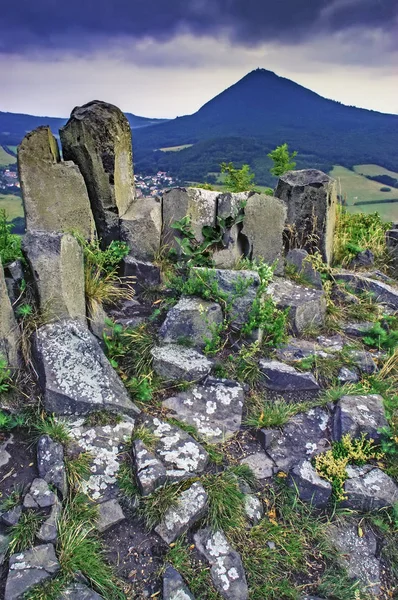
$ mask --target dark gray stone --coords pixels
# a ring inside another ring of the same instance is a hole
[[[348,383],[357,383],[360,379],[358,374],[356,371],[348,369],[347,367],[342,367],[339,372],[338,377],[339,382],[343,384]]]
[[[349,265],[350,269],[362,268],[372,266],[374,263],[374,255],[372,251],[367,249],[359,252],[354,258]]]
[[[157,457],[162,461],[166,468],[167,477],[169,481],[180,481],[201,473],[205,470],[209,459],[208,454],[201,445],[197,442],[187,433],[176,426],[169,423],[164,422],[157,418],[152,419],[148,417],[144,423],[145,426],[149,428],[158,440],[154,452]]]
[[[139,260],[134,257],[129,255],[124,258],[122,262],[122,267],[123,277],[131,278],[135,278],[135,280],[131,281],[131,285],[136,292],[138,294],[148,289],[160,286],[161,281],[160,272],[160,268],[151,262]]]
[[[167,380],[182,380],[191,382],[195,381],[199,381],[209,374],[214,362],[193,349],[176,344],[167,344],[167,345],[153,348],[151,352],[153,359],[153,368],[156,373]]]
[[[8,535],[0,530],[0,568],[4,563],[7,555],[9,544],[11,540],[11,536]]]
[[[342,502],[342,506],[365,512],[393,506],[398,500],[398,487],[392,479],[385,473],[378,468],[368,465],[362,467],[348,466],[347,469],[348,478],[345,482],[345,492],[347,499]]]
[[[161,522],[155,529],[156,533],[168,544],[172,543],[175,539],[187,531],[206,514],[208,497],[201,483],[197,482],[180,494],[175,505],[170,507],[166,512]]]
[[[244,392],[242,386],[237,382],[219,379],[208,378],[205,382],[164,401],[163,406],[171,411],[181,421],[195,426],[200,436],[212,443],[219,442],[229,438],[240,429],[244,399]]]
[[[339,400],[336,406],[333,422],[333,436],[335,440],[340,440],[344,434],[349,434],[354,438],[360,437],[360,435],[364,433],[377,442],[381,439],[380,429],[389,426],[385,415],[383,399],[380,395],[346,395]]]
[[[129,247],[131,256],[140,261],[152,261],[159,252],[160,248],[162,225],[162,207],[160,202],[155,198],[143,198],[135,202],[120,220],[120,232],[121,240],[125,241]]]
[[[193,347],[198,348],[203,348],[206,343],[205,339],[212,339],[214,333],[213,327],[222,323],[223,317],[221,308],[217,303],[205,301],[199,298],[189,297],[182,297],[176,305],[169,311],[165,320],[159,331],[159,335],[163,343],[178,343],[183,340],[188,340]]]
[[[80,583],[74,583],[69,586],[60,595],[57,600],[103,600],[103,597],[101,596],[84,584]]]
[[[298,371],[293,367],[284,363],[274,360],[261,359],[259,363],[261,371],[265,377],[263,381],[264,386],[269,389],[282,392],[287,391],[311,390],[316,391],[320,389],[316,380],[312,373],[303,373]]]
[[[141,494],[144,496],[148,495],[152,493],[166,482],[167,476],[166,468],[158,458],[151,452],[147,449],[141,440],[135,440],[132,447],[133,455],[135,461],[136,475]]]
[[[39,383],[44,395],[44,405],[47,411],[60,415],[77,414],[87,414],[91,412],[106,409],[133,415],[141,411],[133,404],[122,382],[107,360],[96,339],[81,323],[75,320],[65,320],[47,325],[37,330],[34,336],[34,356],[39,376]]]
[[[353,350],[349,352],[349,356],[353,363],[359,370],[361,373],[368,374],[374,374],[378,369],[376,362],[375,362],[371,353],[366,351]]]
[[[39,478],[35,478],[30,487],[29,492],[25,495],[23,503],[24,508],[47,508],[54,505],[57,499],[55,494],[50,489],[47,482],[43,479]]]
[[[60,566],[55,554],[54,546],[52,544],[38,545],[32,549],[10,556],[10,567],[7,579],[4,600],[22,600],[25,594],[36,585],[49,579],[59,571]]]
[[[124,520],[125,516],[121,507],[119,503],[116,499],[112,499],[102,503],[98,505],[98,518],[96,527],[100,533],[102,533]]]
[[[22,507],[23,506],[19,505],[1,514],[1,519],[4,524],[11,527],[17,524],[22,514]]]
[[[231,547],[222,531],[212,531],[209,527],[198,531],[194,536],[194,540],[197,550],[201,553],[211,566],[210,572],[213,583],[215,587],[222,597],[228,600],[248,600],[249,594],[246,578],[241,558],[237,551]]]
[[[49,515],[47,519],[43,522],[38,531],[36,535],[37,539],[41,542],[50,542],[55,543],[57,539],[58,535],[58,529],[57,524],[62,512],[62,506],[60,502],[56,498],[56,501],[52,507]]]
[[[258,452],[249,455],[241,460],[240,463],[249,466],[252,471],[257,479],[261,481],[272,477],[275,471],[275,463],[263,452]]]
[[[289,484],[296,489],[300,499],[311,504],[316,507],[323,507],[327,505],[332,493],[332,488],[331,484],[320,477],[309,460],[303,460],[292,469],[289,475]]]
[[[323,291],[298,285],[286,279],[276,278],[268,287],[268,292],[274,300],[278,308],[283,309],[289,309],[288,317],[290,326],[294,334],[299,334],[304,330],[313,326],[321,326],[324,322],[326,311],[326,299]]]
[[[133,298],[134,299],[125,300],[115,308],[107,309],[107,313],[112,319],[112,320],[126,327],[135,328],[145,323],[151,315],[151,309],[141,304],[137,299]]]
[[[321,276],[319,272],[315,270],[311,263],[308,259],[309,255],[307,251],[303,249],[291,249],[286,256],[286,264],[294,267],[297,273],[301,277],[312,286],[321,290],[323,289]]]
[[[338,334],[330,336],[326,336],[322,335],[317,337],[317,343],[329,353],[338,352],[342,352],[344,345],[344,340],[342,336]]]
[[[171,565],[167,565],[163,575],[163,600],[195,600],[194,596],[190,592],[184,581],[181,576]]]
[[[368,321],[364,322],[348,323],[342,325],[342,328],[345,334],[355,337],[362,337],[366,335],[373,327],[375,323]]]
[[[311,356],[323,355],[324,353],[321,347],[317,342],[290,337],[288,343],[276,349],[275,354],[277,359],[283,362],[291,362]]]
[[[66,497],[67,491],[67,483],[66,472],[64,462],[64,452],[62,444],[53,441],[48,435],[45,435],[40,437],[37,448],[37,464],[39,476],[48,483],[53,485],[59,490],[63,497]]]
[[[360,292],[363,291],[372,293],[376,301],[389,307],[395,310],[398,310],[398,288],[392,286],[386,283],[359,274],[342,271],[335,275],[336,279],[349,283],[351,287]]]

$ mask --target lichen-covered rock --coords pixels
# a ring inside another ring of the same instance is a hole
[[[345,494],[347,498],[341,505],[359,511],[366,512],[392,506],[398,501],[398,487],[392,478],[378,468],[371,465],[366,465],[362,467],[348,466],[347,471],[348,478],[345,482]]]
[[[203,348],[206,343],[205,339],[212,339],[214,326],[222,323],[223,317],[221,307],[216,303],[203,300],[199,298],[189,297],[182,297],[176,305],[169,311],[165,320],[159,331],[159,336],[163,343],[178,343],[181,341],[189,341],[192,346],[198,348]]]
[[[86,185],[99,236],[107,245],[111,240],[119,238],[119,218],[125,215],[135,198],[135,190],[133,169],[131,131],[128,120],[119,108],[111,104],[99,101],[94,101],[73,110],[67,123],[60,131],[64,159],[73,161],[79,168],[84,178]]]
[[[0,258],[0,356],[3,356],[11,367],[18,367],[18,351],[19,333],[18,326],[16,321],[11,303],[9,298],[2,265]]]
[[[27,134],[18,147],[18,165],[27,231],[68,232],[76,230],[88,239],[93,237],[95,228],[88,195],[84,180],[79,168],[64,156],[65,161],[61,161],[57,142],[48,126],[42,126]]]
[[[60,319],[75,318],[85,323],[86,313],[83,255],[82,249],[76,239],[71,234],[65,234],[38,231],[26,233],[23,240],[23,250],[29,264],[39,300],[42,312],[47,322]]]
[[[309,460],[316,455],[325,451],[330,447],[329,430],[329,413],[321,407],[317,407],[305,413],[301,413],[296,415],[291,418],[281,431],[276,431],[274,436],[269,436],[271,445],[266,448],[267,455],[275,462],[277,469],[286,473],[302,460]]]
[[[64,320],[59,322],[46,325],[38,329],[34,336],[34,356],[39,376],[39,382],[44,395],[44,406],[48,412],[61,415],[76,414],[87,414],[93,411],[107,409],[128,414],[135,414],[141,411],[132,403],[122,382],[107,360],[96,339],[78,320]]]
[[[256,453],[249,455],[241,460],[240,463],[249,466],[258,480],[261,480],[269,478],[273,476],[275,468],[275,464],[272,459],[263,452],[256,452]]]
[[[355,371],[346,367],[342,367],[339,372],[338,374],[338,378],[339,382],[343,384],[350,383],[357,383],[360,379],[358,373]]]
[[[87,586],[81,583],[73,583],[64,590],[61,593],[57,600],[103,600],[103,597]]]
[[[154,451],[155,455],[165,464],[168,481],[179,481],[203,472],[207,465],[209,459],[208,454],[201,445],[197,442],[187,433],[176,426],[169,423],[164,422],[157,418],[152,419],[148,417],[143,423],[156,436],[157,442]]]
[[[65,499],[67,490],[67,481],[64,460],[64,452],[62,444],[53,441],[48,435],[40,436],[37,447],[37,466],[40,477],[57,488]]]
[[[215,587],[222,597],[228,600],[248,600],[249,593],[244,570],[241,558],[237,551],[231,547],[222,531],[212,531],[209,527],[198,531],[194,536],[194,541],[197,549],[209,563],[211,567],[210,572],[213,583]]]
[[[297,248],[289,250],[286,256],[286,264],[294,268],[297,274],[298,275],[311,285],[318,289],[323,289],[321,276],[319,272],[315,270],[311,263],[308,259],[309,255],[306,250]]]
[[[356,273],[346,271],[342,271],[334,275],[337,280],[347,282],[356,292],[368,292],[372,293],[376,302],[386,305],[394,310],[398,310],[398,288],[394,287],[387,283]]]
[[[195,381],[199,381],[209,374],[213,364],[212,361],[192,348],[186,347],[176,344],[167,344],[167,345],[153,348],[151,352],[153,359],[153,368],[156,373],[167,380],[182,380],[191,382]]]
[[[166,468],[160,460],[155,455],[147,449],[141,440],[134,440],[132,450],[135,463],[136,475],[137,481],[140,488],[140,492],[144,496],[151,494],[165,483],[167,479],[167,475]]]
[[[301,500],[311,503],[314,507],[325,507],[330,498],[332,491],[332,487],[330,483],[320,477],[309,460],[303,460],[292,469],[289,475],[289,483],[297,492]]]
[[[277,198],[269,195],[255,193],[249,196],[246,202],[244,210],[244,217],[242,233],[247,238],[248,244],[247,255],[256,260],[262,260],[267,264],[272,264],[277,263],[276,273],[283,273],[283,263],[282,259],[283,245],[283,232],[285,224],[287,212],[285,203]]]
[[[347,569],[349,577],[358,581],[358,580],[366,587],[366,591],[372,595],[379,597],[381,590],[381,576],[380,561],[376,558],[377,548],[377,541],[375,535],[368,527],[360,537],[356,524],[342,523],[341,524],[328,526],[328,535],[338,552],[338,558],[343,568]]]
[[[245,513],[247,517],[253,525],[258,524],[264,514],[264,509],[263,505],[261,501],[258,497],[253,494],[246,493],[244,497],[244,507]]]
[[[264,376],[263,385],[269,389],[276,391],[287,391],[310,390],[315,391],[319,390],[319,385],[312,373],[303,373],[298,371],[293,367],[284,363],[274,360],[262,359],[259,361],[260,369]]]
[[[159,251],[161,242],[162,222],[162,207],[161,203],[153,198],[144,198],[134,203],[123,216],[120,221],[120,233],[121,239],[127,243],[132,257],[139,261],[152,261]]]
[[[125,516],[121,507],[118,501],[114,498],[101,503],[100,503],[98,507],[98,517],[96,525],[98,531],[102,533],[124,520]]]
[[[219,442],[229,438],[240,429],[244,399],[243,387],[238,382],[208,378],[205,382],[164,401],[163,406],[171,411],[181,421],[195,426],[200,436],[212,443]]]
[[[167,565],[163,575],[163,600],[195,600],[194,596],[190,592],[184,581],[181,576],[171,565]]]
[[[333,238],[336,218],[337,200],[336,186],[334,180],[324,173],[315,169],[307,169],[303,170],[289,171],[280,176],[274,195],[284,201],[287,207],[287,224],[294,227],[300,245],[308,250],[316,248],[320,250],[325,261],[330,264],[332,259],[333,247]]]
[[[10,556],[10,567],[7,579],[4,600],[22,600],[25,594],[36,585],[49,579],[59,571],[60,566],[55,554],[54,547],[52,544],[46,544],[33,547],[32,549]]]
[[[323,325],[326,313],[326,299],[323,291],[305,287],[296,284],[286,279],[280,278],[275,278],[268,287],[268,292],[274,300],[278,308],[283,309],[289,309],[288,318],[291,329],[295,334],[299,334],[308,327]]]
[[[37,478],[33,480],[33,481],[30,487],[29,492],[25,495],[23,504],[24,508],[36,509],[43,508],[47,508],[54,505],[57,499],[55,493],[51,491],[47,483],[44,479]]]
[[[91,474],[89,478],[83,481],[81,485],[81,490],[94,501],[101,502],[114,498],[118,495],[117,477],[121,460],[120,453],[130,440],[135,424],[130,420],[111,425],[91,427],[84,424],[84,419],[80,419],[70,424],[70,434],[74,441],[76,451],[91,455],[90,468]]]
[[[340,440],[343,435],[350,434],[352,438],[357,438],[363,433],[377,442],[380,441],[381,436],[380,431],[383,427],[387,427],[388,423],[385,415],[383,399],[380,395],[347,395],[340,398],[336,406],[333,422],[333,436],[335,440]]]
[[[156,533],[168,544],[172,543],[175,539],[187,531],[199,520],[204,516],[207,510],[207,502],[208,496],[200,482],[197,482],[180,494],[175,505],[170,507],[166,512],[161,522],[155,529]]]

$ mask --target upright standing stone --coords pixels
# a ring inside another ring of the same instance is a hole
[[[153,261],[160,248],[162,225],[162,210],[161,203],[152,198],[144,198],[138,203],[133,204],[120,221],[120,238],[127,243],[129,247],[131,255],[136,259],[143,261]]]
[[[93,101],[73,110],[67,124],[60,130],[60,134],[64,158],[77,164],[85,180],[99,236],[107,244],[111,241],[119,238],[119,218],[125,214],[133,202],[135,195],[132,154],[131,130],[127,119],[120,109],[113,105],[99,101]]]
[[[280,177],[274,195],[284,201],[287,207],[287,224],[294,227],[300,245],[307,249],[318,248],[326,262],[330,264],[332,258],[333,238],[336,217],[337,197],[334,180],[321,171],[313,169],[289,171]]]
[[[27,134],[18,148],[18,168],[26,220],[27,231],[35,230],[54,231],[63,231],[78,230],[85,238],[91,238],[95,230],[94,221],[90,207],[90,203],[83,177],[77,166],[69,161],[61,161],[57,142],[48,126],[42,126]]]
[[[8,364],[13,367],[17,367],[18,363],[18,328],[10,300],[8,294],[2,264],[0,258],[0,357],[2,356],[6,359]]]
[[[283,263],[282,259],[283,243],[283,232],[285,224],[287,212],[285,204],[277,198],[271,196],[260,194],[254,194],[248,198],[244,211],[245,213],[242,232],[248,239],[249,247],[249,255],[251,259],[261,260],[270,265],[276,262],[277,265],[276,272],[279,273],[283,272]]]
[[[40,307],[47,322],[65,318],[76,318],[84,322],[86,315],[83,252],[78,242],[72,235],[59,233],[32,232],[26,234],[23,241],[23,249],[30,266],[40,302]]]

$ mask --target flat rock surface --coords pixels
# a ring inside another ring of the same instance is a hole
[[[132,403],[122,382],[103,353],[96,338],[80,322],[73,320],[65,320],[43,326],[34,334],[34,355],[39,374],[39,382],[44,394],[44,404],[47,412],[65,415],[70,414],[86,414],[91,412],[106,409],[133,415],[141,411]]]
[[[326,299],[323,291],[316,290],[311,288],[298,285],[286,279],[280,278],[275,278],[268,287],[268,292],[275,301],[278,308],[285,309],[289,308],[289,313],[288,317],[290,325],[294,333],[300,333],[307,328],[314,326],[322,325],[324,321],[326,312]]]
[[[158,440],[154,452],[156,456],[160,459],[166,468],[166,472],[168,480],[173,481],[178,481],[203,472],[207,465],[209,457],[203,446],[197,442],[187,433],[178,427],[162,421],[157,418],[152,419],[148,418],[143,424],[149,428]]]
[[[98,511],[97,530],[102,533],[124,520],[125,516],[121,507],[118,501],[115,498],[99,504]]]
[[[57,600],[103,600],[103,597],[98,594],[87,586],[81,583],[74,583],[69,586],[63,591]]]
[[[340,440],[343,435],[350,434],[352,438],[357,438],[364,434],[379,443],[381,437],[380,430],[388,425],[384,409],[383,398],[379,395],[346,395],[341,397],[336,406],[333,421],[333,436],[335,440]]]
[[[316,391],[319,389],[319,385],[312,373],[304,373],[297,371],[294,367],[275,360],[271,360],[261,359],[259,362],[260,369],[264,376],[263,385],[269,389],[276,391],[286,391],[307,390]]]
[[[376,301],[377,302],[384,304],[395,310],[398,310],[398,288],[389,284],[360,274],[347,271],[342,271],[334,275],[336,279],[346,282],[357,291],[365,291],[373,293]]]
[[[200,483],[196,482],[189,488],[180,494],[176,505],[171,507],[167,510],[163,519],[159,525],[155,529],[156,533],[168,544],[172,543],[175,539],[187,531],[195,523],[205,515],[207,508],[207,494]]]
[[[163,575],[163,600],[195,600],[194,596],[190,592],[184,581],[181,576],[171,565],[167,565],[165,571]]]
[[[246,457],[241,460],[241,464],[244,464],[250,467],[257,479],[261,480],[266,479],[272,477],[274,473],[275,465],[272,459],[263,452],[257,452]]]
[[[218,530],[213,532],[209,527],[198,531],[194,536],[194,541],[197,549],[211,565],[210,573],[214,586],[221,595],[228,600],[248,600],[249,593],[245,574],[240,555],[229,544],[223,532]]]
[[[10,558],[10,565],[7,580],[4,600],[22,600],[23,596],[27,592],[34,586],[50,578],[59,571],[60,566],[55,554],[54,546],[51,544],[37,546],[24,552],[12,555]]]
[[[153,359],[153,367],[155,372],[160,376],[168,380],[201,381],[210,371],[214,362],[203,355],[191,348],[176,344],[167,344],[167,345],[153,348],[151,352]]]
[[[42,508],[46,508],[51,506],[55,504],[56,500],[56,495],[50,489],[47,483],[44,479],[37,478],[32,481],[29,491],[25,496],[23,504],[24,508],[31,508],[35,509]]]
[[[163,406],[173,412],[177,419],[188,424],[195,426],[200,436],[212,443],[219,442],[232,436],[241,426],[244,393],[241,385],[233,381],[210,378],[203,384],[196,386],[186,392],[183,392],[164,401]]]
[[[348,478],[345,482],[345,493],[347,498],[341,505],[360,511],[366,512],[392,506],[398,501],[398,487],[394,481],[385,473],[378,468],[370,465],[366,465],[362,467],[350,466],[347,467]]]

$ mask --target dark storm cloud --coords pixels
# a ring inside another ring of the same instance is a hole
[[[15,0],[6,2],[1,10],[0,41],[0,51],[25,53],[33,49],[69,48],[75,51],[101,47],[109,40],[126,37],[135,39],[152,38],[158,41],[168,40],[181,31],[187,31],[197,36],[222,34],[241,44],[250,46],[269,41],[280,41],[286,43],[295,43],[319,33],[341,32],[351,27],[362,29],[382,29],[387,37],[398,28],[398,0],[67,0]]]

